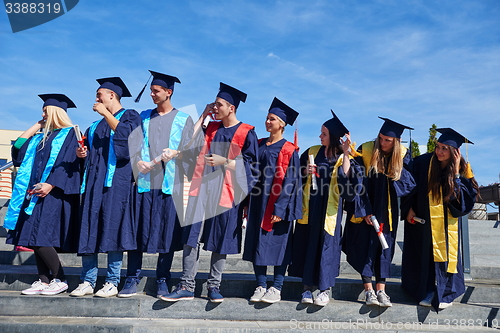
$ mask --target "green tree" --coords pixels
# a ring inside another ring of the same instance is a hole
[[[429,130],[429,137],[427,145],[427,152],[429,153],[434,152],[436,146],[437,140],[436,136],[437,132],[437,130],[436,132],[437,126],[434,124],[433,123],[431,127]]]
[[[419,144],[413,140],[411,140],[411,146],[412,158],[413,158],[420,155]]]

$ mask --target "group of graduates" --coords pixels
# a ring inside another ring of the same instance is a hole
[[[103,117],[86,129],[84,137],[67,116],[67,109],[77,107],[67,96],[60,94],[39,95],[43,101],[43,118],[20,136],[12,147],[12,159],[18,170],[4,226],[9,229],[7,243],[34,249],[39,278],[23,294],[55,295],[69,289],[57,252],[79,253],[82,259],[81,283],[70,296],[130,297],[136,294],[142,266],[143,253],[157,253],[157,298],[170,302],[193,299],[201,246],[211,252],[210,271],[207,283],[210,302],[223,302],[220,286],[227,254],[241,253],[242,230],[246,228],[243,259],[253,263],[257,286],[249,301],[273,303],[280,301],[285,275],[301,277],[304,287],[301,303],[325,306],[330,300],[330,290],[339,274],[341,250],[346,253],[347,260],[362,278],[367,305],[393,306],[384,289],[394,254],[399,220],[405,222],[402,270],[402,285],[421,305],[444,309],[465,291],[461,254],[461,217],[469,213],[475,201],[478,187],[469,165],[460,154],[460,146],[469,140],[450,128],[441,128],[435,152],[412,158],[401,142],[401,135],[408,127],[386,118],[375,140],[362,144],[356,151],[348,130],[335,114],[321,126],[320,144],[306,149],[299,158],[297,146],[283,138],[285,127],[294,123],[299,113],[275,97],[264,124],[270,137],[257,139],[253,126],[240,122],[236,117],[239,104],[246,101],[246,94],[221,82],[215,102],[208,104],[196,123],[185,113],[174,108],[171,102],[175,84],[181,82],[176,77],[151,71],[150,95],[156,107],[139,113],[122,107],[120,98],[132,95],[119,77],[100,79],[93,110]],[[183,250],[181,282],[170,292],[167,288],[174,252]],[[107,274],[104,286],[95,293],[99,253],[107,253]],[[128,255],[126,279],[123,288],[118,292],[124,250]],[[267,287],[267,266],[274,266],[273,284]],[[185,180],[190,180],[186,210],[183,201]]]

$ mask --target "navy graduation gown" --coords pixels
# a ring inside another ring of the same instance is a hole
[[[290,263],[291,259],[293,221],[302,217],[302,209],[301,205],[302,195],[302,185],[300,173],[300,162],[297,152],[293,153],[282,184],[282,190],[274,206],[273,215],[280,216],[282,220],[273,224],[273,229],[269,232],[262,229],[261,224],[268,202],[275,173],[278,156],[286,140],[283,139],[271,145],[267,146],[265,138],[259,144],[259,165],[260,175],[259,180],[251,192],[248,213],[248,221],[246,230],[243,260],[252,261],[255,265],[264,266],[279,266]]]
[[[465,292],[465,287],[462,262],[461,247],[461,227],[462,221],[461,216],[467,215],[473,208],[477,193],[470,180],[463,177],[455,180],[455,185],[459,190],[459,199],[452,197],[449,204],[443,203],[444,207],[448,208],[453,216],[458,218],[459,241],[457,271],[455,274],[446,272],[448,262],[434,262],[431,228],[432,222],[430,216],[428,194],[428,174],[429,166],[433,153],[428,153],[415,158],[411,170],[417,184],[416,188],[406,197],[402,201],[402,217],[406,219],[410,206],[417,216],[426,220],[426,224],[411,224],[406,222],[404,230],[404,243],[402,263],[402,287],[418,302],[425,298],[428,292],[435,291],[438,296],[434,298],[433,306],[437,309],[440,302],[450,303]],[[447,224],[447,214],[445,214],[445,227]]]
[[[258,141],[253,129],[248,132],[240,155],[236,160],[236,169],[233,173],[234,177],[232,183],[235,194],[235,201],[232,208],[222,208],[219,203],[224,174],[224,166],[211,167],[206,165],[204,166],[202,182],[200,186],[198,196],[190,196],[188,202],[185,221],[186,225],[183,229],[183,243],[195,248],[198,242],[204,243],[203,249],[221,254],[236,254],[240,252],[242,235],[241,220],[243,206],[240,204],[250,192],[258,178],[258,170],[255,165],[258,152]],[[242,123],[226,128],[220,124],[211,144],[210,153],[227,156],[231,141],[237,129]],[[187,150],[183,157],[183,163],[189,159],[191,164],[195,164],[201,147],[190,150],[189,157]],[[202,224],[203,216],[210,216]],[[193,169],[193,167],[186,167],[186,169]]]
[[[397,231],[399,218],[399,207],[398,198],[408,194],[415,187],[415,183],[411,174],[406,168],[410,160],[410,156],[408,151],[403,159],[403,169],[399,180],[395,181],[391,180],[384,174],[371,171],[364,181],[366,192],[368,195],[371,211],[364,215],[372,214],[376,216],[379,223],[383,223],[383,233],[389,247],[383,251],[378,237],[373,226],[367,224],[364,220],[359,223],[350,222],[353,211],[348,208],[347,217],[343,239],[343,250],[346,254],[347,261],[357,272],[364,276],[378,276],[382,278],[390,278],[390,273],[391,263],[395,252]],[[392,232],[390,229],[389,218],[389,209],[388,194],[390,191],[392,226]],[[359,163],[363,164],[362,157],[355,158]],[[371,166],[365,166],[366,169]]]
[[[176,168],[173,191],[179,192],[177,196],[163,193],[162,188],[164,177],[165,163],[161,161],[150,173],[150,181],[151,187],[149,192],[137,193],[137,213],[136,217],[138,222],[137,239],[137,248],[141,251],[149,253],[166,253],[182,250],[182,233],[178,215],[183,216],[183,202],[174,203],[174,198],[183,196],[184,174],[181,163],[176,163]],[[159,115],[156,108],[151,113],[149,125],[149,152],[151,160],[162,154],[164,148],[169,147],[172,124],[179,110],[175,109],[164,115]],[[193,128],[193,122],[190,116],[184,127],[178,149],[180,150],[192,138]],[[138,153],[132,159],[133,166],[135,173],[137,162],[142,160],[140,153],[141,146],[137,148]],[[142,142],[142,131],[140,137],[136,142]]]
[[[141,124],[141,118],[135,110],[126,110],[118,123],[114,136],[114,148],[116,156],[116,168],[111,187],[104,187],[107,167],[111,128],[104,119],[99,123],[95,130],[92,145],[89,149],[85,162],[88,163],[86,191],[82,194],[81,223],[80,238],[78,252],[82,254],[91,254],[112,251],[134,250],[137,248],[136,235],[137,226],[134,216],[134,202],[135,192],[133,174],[130,161],[128,138],[132,131]],[[89,145],[87,139],[85,145]]]
[[[54,247],[63,252],[77,252],[79,224],[78,214],[80,197],[80,160],[76,156],[75,152],[78,145],[74,130],[72,128],[64,141],[50,174],[45,182],[55,186],[45,198],[39,197],[31,215],[27,215],[23,210],[29,205],[29,201],[25,199],[23,203],[15,229],[8,232],[7,243],[22,246],[35,246]],[[40,143],[37,148],[28,188],[33,188],[34,184],[39,183],[50,155],[51,145],[57,130],[48,136],[44,146]],[[15,166],[19,167],[22,162],[31,138],[29,138],[20,149],[12,148],[12,158]]]
[[[309,205],[309,215],[308,224],[302,224],[296,223],[294,234],[292,254],[292,262],[288,271],[290,276],[301,277],[304,285],[317,286],[321,291],[335,285],[335,280],[340,271],[341,239],[343,209],[345,201],[355,201],[355,205],[360,205],[358,196],[350,195],[348,191],[342,191],[340,195],[335,232],[333,236],[324,231],[324,225],[331,177],[335,162],[327,159],[325,155],[325,147],[321,146],[315,158],[318,175],[317,179],[318,191],[311,190]],[[309,149],[301,155],[300,160],[303,172],[303,184],[306,184],[306,175]],[[360,175],[361,170],[355,161],[351,159],[351,172],[355,177]]]

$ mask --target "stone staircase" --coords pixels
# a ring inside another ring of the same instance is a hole
[[[251,263],[240,260],[242,255],[229,255],[220,290],[225,297],[224,302],[217,304],[210,303],[206,297],[206,281],[210,257],[208,252],[202,252],[194,300],[169,303],[156,299],[156,280],[155,275],[156,255],[145,255],[143,277],[139,285],[139,295],[127,299],[115,298],[102,299],[90,296],[74,298],[65,293],[54,296],[23,296],[19,292],[38,278],[33,254],[29,252],[15,252],[12,245],[5,245],[5,231],[1,227],[0,236],[0,332],[230,332],[276,332],[323,331],[359,332],[363,331],[406,332],[493,331],[496,326],[500,327],[500,243],[497,239],[500,231],[494,227],[495,221],[478,221],[470,220],[471,274],[473,280],[467,281],[467,292],[454,302],[453,306],[438,313],[431,309],[419,306],[400,288],[401,252],[403,230],[399,231],[398,245],[392,269],[393,278],[388,280],[387,291],[393,302],[393,307],[366,306],[359,298],[363,288],[358,275],[342,258],[341,275],[332,291],[334,299],[325,307],[301,305],[299,301],[302,289],[301,279],[286,277],[281,302],[273,304],[251,303],[248,299],[253,293],[255,282]],[[71,291],[78,285],[81,261],[75,254],[60,254]],[[181,252],[174,256],[172,286],[178,282],[181,272]],[[97,288],[104,282],[105,268],[100,268]],[[105,267],[106,255],[99,255],[99,267]],[[6,208],[0,208],[0,220],[1,225]],[[4,207],[5,202],[0,201],[0,207]]]

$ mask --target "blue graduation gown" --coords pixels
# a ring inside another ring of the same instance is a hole
[[[63,252],[77,252],[79,221],[78,216],[80,195],[80,162],[75,153],[78,143],[73,129],[71,129],[64,141],[50,174],[45,182],[55,186],[45,198],[39,197],[31,215],[27,215],[23,210],[29,205],[29,201],[25,199],[23,203],[15,229],[8,232],[7,243],[22,246],[35,246],[54,247]],[[48,138],[44,146],[40,143],[37,148],[29,184],[29,189],[33,188],[33,185],[40,182],[44,170],[49,158],[52,142],[56,136],[54,131]],[[31,138],[22,145],[21,149],[12,148],[12,158],[15,166],[19,167],[22,162]]]
[[[197,246],[198,241],[204,243],[203,249],[221,254],[236,254],[240,252],[242,235],[241,218],[243,206],[240,204],[250,192],[258,178],[258,170],[255,165],[258,152],[258,142],[254,130],[250,130],[247,135],[241,153],[236,160],[236,169],[232,183],[235,194],[235,200],[232,208],[222,208],[219,203],[224,174],[224,166],[213,167],[205,165],[198,196],[190,196],[186,212],[186,225],[183,229],[183,243],[193,247]],[[212,141],[210,153],[227,156],[231,141],[237,129],[242,123],[226,129],[221,123]],[[191,150],[191,165],[195,162],[201,147]],[[183,158],[184,163],[188,157],[187,151]],[[206,219],[202,222],[203,216],[214,216]]]
[[[410,156],[408,151],[403,160],[404,167],[401,173],[400,179],[396,181],[391,180],[384,174],[371,171],[364,181],[365,187],[369,198],[371,209],[366,215],[371,214],[375,215],[379,223],[383,223],[383,233],[389,247],[383,251],[378,237],[373,226],[369,225],[364,221],[360,223],[354,223],[350,221],[353,213],[349,208],[347,212],[347,219],[343,239],[343,250],[346,254],[347,261],[356,271],[362,275],[371,277],[380,274],[380,278],[389,278],[391,265],[395,250],[399,216],[399,207],[398,198],[408,194],[415,187],[415,183],[410,173],[406,168],[410,160]],[[389,208],[388,195],[390,190],[392,226],[392,231],[390,230],[388,206]],[[362,157],[355,158],[361,165],[363,162]],[[369,165],[364,167],[369,169]],[[379,272],[375,271],[378,267]]]
[[[111,128],[103,118],[95,130],[92,145],[89,149],[85,162],[88,163],[86,191],[82,194],[81,226],[78,253],[83,254],[91,254],[103,252],[133,250],[137,249],[136,234],[137,227],[134,217],[134,199],[135,195],[134,180],[130,160],[128,139],[131,132],[142,123],[140,116],[135,110],[126,110],[117,126],[114,137],[114,148],[116,156],[116,168],[111,187],[104,187],[107,167]]]
[[[402,217],[406,219],[410,206],[417,216],[426,220],[426,224],[411,224],[406,222],[404,230],[404,242],[402,262],[402,287],[418,302],[425,298],[428,292],[435,291],[438,296],[434,298],[433,305],[437,309],[440,302],[450,303],[465,292],[465,286],[461,256],[461,227],[462,221],[461,216],[465,216],[472,210],[477,194],[470,180],[463,177],[455,180],[455,185],[460,191],[459,199],[452,197],[449,204],[442,204],[449,209],[453,217],[458,217],[459,243],[457,273],[446,273],[448,262],[434,262],[431,228],[428,194],[428,171],[431,158],[434,153],[428,153],[415,158],[410,168],[417,184],[416,188],[406,197],[402,201]],[[445,227],[447,224],[447,214],[445,214]]]
[[[161,161],[150,173],[150,180],[151,188],[149,192],[137,193],[137,219],[138,223],[137,238],[137,248],[143,252],[152,253],[166,253],[182,250],[182,233],[178,215],[183,216],[183,202],[174,203],[174,198],[183,196],[184,172],[178,168],[182,168],[182,163],[176,163],[176,168],[173,191],[177,191],[179,196],[162,193],[162,186],[164,178],[165,163]],[[149,152],[151,160],[162,154],[164,148],[169,147],[172,123],[179,110],[175,109],[161,117],[155,108],[151,113],[149,125]],[[191,139],[193,131],[193,120],[189,117],[183,130],[179,150]],[[140,146],[136,156],[132,157],[134,172],[137,172],[137,162],[142,160],[140,153]],[[141,136],[137,142],[142,142],[142,131]]]
[[[265,139],[259,143],[259,165],[260,174],[259,181],[251,192],[248,213],[248,221],[246,230],[243,260],[251,261],[255,264],[261,266],[278,266],[290,263],[291,259],[293,221],[302,217],[302,185],[300,173],[300,162],[297,152],[293,153],[282,184],[282,191],[274,205],[274,215],[281,217],[281,221],[273,224],[273,229],[268,232],[261,228],[262,219],[267,206],[275,173],[278,156],[286,140],[283,139],[267,147]]]
[[[315,158],[318,175],[317,179],[318,191],[311,190],[309,205],[309,215],[308,224],[296,224],[294,234],[292,254],[292,262],[288,271],[290,276],[301,277],[304,285],[317,286],[321,291],[335,285],[335,279],[339,275],[340,267],[342,219],[344,203],[348,201],[355,201],[355,205],[359,205],[359,198],[355,195],[350,195],[349,191],[342,191],[339,202],[335,232],[333,236],[324,231],[324,226],[331,176],[335,162],[327,159],[325,155],[325,147],[321,146]],[[300,162],[303,170],[307,170],[309,149],[301,155]],[[351,174],[360,175],[361,170],[355,161],[351,159]],[[303,172],[303,185],[307,175]]]

